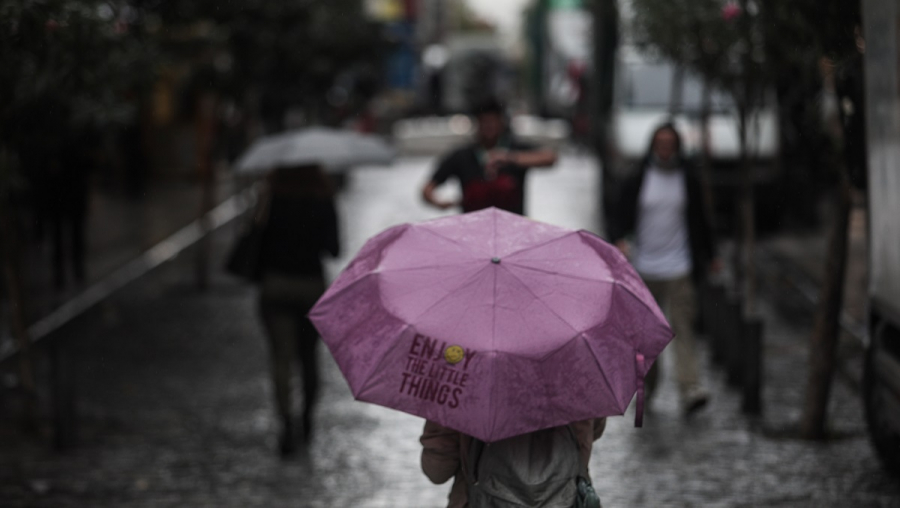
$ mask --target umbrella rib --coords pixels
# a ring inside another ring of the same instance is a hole
[[[440,264],[406,267],[392,268],[384,270],[382,273],[390,273],[407,272],[411,271],[433,269],[438,268],[442,269],[447,268],[453,268],[463,266],[467,264],[478,262],[480,263],[484,261],[477,259],[473,259],[471,260],[463,261],[452,263],[444,263]]]
[[[367,391],[373,384],[374,374],[381,370],[382,365],[388,357],[391,351],[390,348],[385,348],[378,361],[373,363],[371,368],[364,378],[365,380],[360,388],[354,394],[354,398],[358,400],[363,400]],[[397,332],[397,337],[401,336],[411,325],[405,322],[402,328]]]
[[[581,280],[591,282],[599,282],[616,283],[615,279],[609,278],[602,279],[586,277],[573,274],[569,274],[526,265],[512,261],[508,261],[506,265],[512,265],[525,270],[535,271],[551,275],[568,278]]]
[[[474,252],[470,247],[462,243],[458,240],[439,233],[430,229],[426,227],[422,227],[420,230],[428,233],[433,235],[437,237],[451,242],[469,252]]]
[[[498,295],[497,278],[496,270],[492,271],[493,277],[492,313],[491,341],[490,348],[494,351],[496,340],[497,308]],[[497,232],[497,214],[496,210],[492,215],[493,232],[490,238],[494,241],[491,247],[491,254],[492,256],[496,254]]]
[[[456,273],[452,273],[448,274],[445,274],[441,277],[435,277],[430,279],[428,285],[424,285],[411,289],[407,293],[407,295],[413,295],[421,293],[421,292],[431,290],[435,286],[441,287],[454,280],[458,279],[459,275]],[[381,272],[385,274],[395,274],[393,270],[388,272]],[[403,270],[404,272],[408,272],[410,270]],[[415,317],[418,319],[419,315]],[[429,309],[425,309],[426,312]]]
[[[492,320],[490,340],[490,350],[493,356],[493,360],[490,364],[490,383],[491,389],[489,397],[488,407],[491,414],[491,420],[489,434],[493,440],[495,430],[497,426],[498,413],[495,409],[495,400],[497,397],[498,383],[496,373],[496,363],[499,361],[495,352],[497,319],[497,302],[498,298],[497,269],[492,270],[493,280],[493,293],[491,309]],[[494,230],[491,237],[493,244],[491,247],[491,255],[496,255],[497,213],[493,213],[493,224]]]
[[[344,293],[348,290],[354,287],[364,280],[379,273],[370,271],[363,274],[356,279],[346,285],[338,290],[334,293],[328,295],[328,300],[333,299]]]
[[[490,362],[490,384],[491,388],[488,406],[491,416],[491,420],[489,432],[489,435],[493,438],[495,434],[495,430],[497,426],[497,421],[499,413],[495,408],[494,400],[497,398],[497,392],[499,388],[499,384],[497,380],[495,365],[498,361],[494,352],[494,361]]]
[[[604,243],[600,238],[593,234],[584,230],[574,232],[583,238],[581,240],[588,244],[598,255],[602,255],[595,243],[599,242]],[[643,306],[650,310],[651,314],[655,313],[653,308],[638,295],[636,294],[621,280],[616,280],[613,281],[615,285],[623,288],[635,299],[639,301]],[[628,266],[628,262],[622,257],[620,263],[619,261],[618,266],[624,265]],[[638,281],[641,278],[635,274]]]
[[[526,251],[535,249],[549,244],[553,242],[562,240],[571,236],[580,233],[577,231],[571,231],[563,235],[554,237],[542,242],[531,245],[525,246],[514,251],[504,255],[504,258],[508,258],[515,255]]]
[[[602,365],[600,364],[593,347],[590,346],[590,339],[582,332],[579,336],[587,343],[593,358],[597,366],[608,392],[616,403],[618,406],[619,402],[616,393],[613,389],[611,384]],[[619,409],[623,415],[627,407],[625,408],[619,407]]]
[[[582,331],[577,329],[573,326],[536,295],[532,289],[514,273],[504,266],[507,273],[517,280],[532,296],[534,300],[540,303],[562,322],[568,326],[576,334],[582,333]],[[495,290],[495,302],[496,300],[496,288]],[[495,280],[495,288],[496,286],[496,278]]]
[[[460,284],[447,291],[447,293],[425,309],[420,312],[413,320],[418,321],[421,317],[423,315],[430,311],[437,306],[442,303],[448,298],[454,294],[454,292],[467,284],[473,279],[479,276],[485,269],[479,270],[471,276],[467,278]]]
[[[474,299],[470,299],[466,304],[464,312],[461,314],[464,316],[470,315],[469,312],[472,308],[481,304]],[[458,319],[453,329],[447,329],[447,336],[452,337],[456,336],[457,331],[460,327],[463,321]]]
[[[633,298],[643,305],[646,309],[650,311],[651,314],[654,314],[654,309],[642,299],[637,295],[628,287],[621,281],[616,280],[614,283],[616,286],[620,287],[626,291]]]

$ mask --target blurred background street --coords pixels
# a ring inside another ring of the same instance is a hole
[[[18,439],[4,426],[0,496],[7,507],[132,506],[295,506],[438,507],[444,504],[448,486],[432,486],[419,470],[419,436],[423,419],[356,401],[324,347],[320,352],[324,367],[323,403],[316,419],[320,432],[308,450],[286,462],[274,455],[276,427],[267,372],[265,342],[256,313],[255,289],[217,270],[206,294],[194,289],[190,274],[193,250],[188,250],[60,331],[78,399],[78,445],[58,455],[39,442]],[[707,412],[687,422],[678,411],[675,389],[667,386],[655,400],[643,429],[634,429],[630,415],[614,419],[593,453],[590,472],[606,506],[896,506],[900,491],[894,478],[882,471],[868,441],[859,394],[845,382],[836,384],[831,417],[836,439],[827,445],[795,441],[780,434],[800,409],[808,326],[768,305],[762,309],[767,321],[765,417],[748,419],[741,414],[739,393],[728,389],[724,375],[709,367],[707,346],[703,372],[714,392]],[[400,158],[392,168],[361,168],[349,175],[339,204],[343,216],[364,219],[343,229],[348,252],[330,268],[334,274],[370,235],[403,221],[439,216],[419,202],[415,190],[428,175],[432,158]],[[534,176],[530,215],[574,228],[596,228],[593,198],[598,180],[588,157],[566,153],[555,170]],[[230,225],[214,233],[215,252],[226,252],[236,232]],[[217,268],[225,261],[218,255],[213,263]]]
[[[593,232],[607,241],[626,207],[628,182],[661,162],[650,140],[658,126],[669,123],[681,139],[676,164],[698,178],[702,215],[710,224],[722,269],[697,285],[698,368],[710,402],[688,418],[676,381],[673,347],[662,353],[663,379],[646,412],[644,428],[634,428],[634,403],[623,417],[612,417],[590,460],[591,477],[605,507],[900,506],[900,144],[900,73],[900,7],[890,0],[490,0],[352,0],[225,3],[209,0],[0,0],[0,94],[0,365],[0,508],[133,507],[446,507],[449,484],[432,485],[420,469],[422,418],[355,400],[329,350],[320,343],[321,386],[310,443],[287,441],[271,378],[270,341],[260,310],[265,274],[239,275],[229,263],[250,231],[271,226],[272,199],[293,193],[335,203],[340,256],[321,258],[322,282],[331,284],[371,237],[394,225],[452,216],[476,207],[460,152],[488,185],[512,174],[525,208],[493,204],[549,224]],[[308,226],[275,246],[301,249],[318,241],[307,232],[327,222],[319,213],[294,215]],[[500,104],[496,138],[486,141],[484,103]],[[522,164],[523,155],[552,157],[553,163]],[[448,182],[436,173],[456,157]],[[298,168],[322,179],[291,180]]]

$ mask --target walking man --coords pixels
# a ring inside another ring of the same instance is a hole
[[[453,151],[442,160],[429,181],[422,190],[422,197],[428,203],[440,209],[447,209],[458,206],[465,212],[474,211],[492,206],[523,215],[526,175],[529,168],[553,166],[558,156],[553,149],[536,147],[516,140],[510,135],[503,106],[496,99],[489,99],[476,108],[475,115],[478,126],[474,142]],[[439,199],[434,191],[452,177],[459,182],[462,192],[462,198],[459,202]]]
[[[709,271],[718,272],[722,264],[716,256],[713,235],[704,204],[700,182],[682,156],[680,136],[672,124],[664,124],[654,131],[648,153],[634,175],[624,182],[615,214],[607,217],[609,238],[631,261],[666,314],[674,331],[675,367],[682,407],[687,416],[702,407],[708,402],[708,392],[700,385],[693,329],[696,312],[695,289]],[[646,377],[647,396],[653,393],[658,381],[659,369],[657,361]]]

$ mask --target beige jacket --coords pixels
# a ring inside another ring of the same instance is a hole
[[[468,507],[467,478],[468,453],[472,438],[459,432],[442,426],[432,421],[426,421],[420,441],[423,446],[421,465],[426,476],[435,484],[442,484],[454,477],[454,482],[449,495],[448,508],[464,508]],[[593,443],[602,436],[606,423],[605,417],[599,419],[579,421],[571,424],[579,444],[583,464],[589,464]]]

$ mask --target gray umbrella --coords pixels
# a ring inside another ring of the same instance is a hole
[[[333,172],[357,165],[387,165],[392,163],[395,153],[393,148],[376,136],[360,134],[352,131],[313,127],[267,136],[259,139],[239,158],[235,166],[237,172],[247,175],[264,173],[279,167],[287,167],[308,164],[319,164],[328,170]]]

